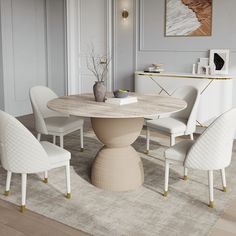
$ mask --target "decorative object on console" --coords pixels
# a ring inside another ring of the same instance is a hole
[[[214,67],[215,69],[215,74],[228,74],[229,64],[229,50],[227,49],[214,49],[210,50],[210,66]]]
[[[163,64],[153,64],[146,69],[143,71],[146,72],[159,73],[164,71],[163,66]]]
[[[213,64],[209,64],[209,58],[200,58],[200,60],[197,65],[198,65],[197,68],[197,74],[202,75],[206,74],[207,75],[214,75],[215,73],[215,65]],[[194,65],[196,64],[193,64],[192,73],[193,74],[195,74],[195,70]]]
[[[208,74],[209,60],[209,58],[200,58],[198,64],[197,70],[197,74]]]
[[[192,67],[192,74],[196,74],[196,64],[193,64]]]
[[[100,55],[96,54],[93,45],[91,51],[87,60],[87,67],[89,71],[91,71],[96,78],[97,81],[95,83],[93,87],[93,90],[96,102],[104,102],[106,93],[105,81],[107,77],[108,67],[111,60],[107,55]]]
[[[212,31],[212,0],[203,0],[199,1],[193,0],[166,0],[166,21],[165,36],[210,36]]]

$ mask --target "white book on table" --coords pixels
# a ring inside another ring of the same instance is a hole
[[[138,102],[138,101],[137,97],[131,96],[129,96],[125,98],[117,98],[113,97],[111,98],[107,98],[105,102],[111,104],[121,105],[125,105],[134,103]]]

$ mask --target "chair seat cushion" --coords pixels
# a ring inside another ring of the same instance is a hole
[[[183,119],[169,117],[167,118],[163,118],[155,120],[148,120],[146,121],[146,125],[151,128],[155,129],[169,133],[174,134],[180,133],[184,133],[186,129],[186,121]]]
[[[47,154],[49,158],[49,161],[51,165],[55,165],[57,163],[68,161],[71,159],[71,153],[68,151],[60,147],[46,141],[41,141],[43,142],[40,142]]]
[[[187,140],[180,142],[173,146],[169,148],[165,151],[165,157],[166,159],[175,161],[180,162],[184,162],[188,152],[194,143],[194,141],[190,140]]]
[[[48,133],[53,132],[59,133],[63,133],[72,132],[78,129],[83,126],[83,119],[73,116],[69,116],[71,117],[52,117],[46,118],[44,119],[48,130]]]

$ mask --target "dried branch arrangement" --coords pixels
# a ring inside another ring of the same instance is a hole
[[[95,52],[94,48],[92,48],[87,59],[87,67],[89,71],[91,71],[96,78],[98,82],[103,82],[106,80],[110,62],[111,62],[111,58],[110,58],[106,55],[97,55]]]

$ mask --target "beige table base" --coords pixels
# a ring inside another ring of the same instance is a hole
[[[91,118],[92,126],[97,137],[105,145],[97,154],[92,166],[91,177],[92,184],[103,189],[113,191],[126,191],[135,189],[142,185],[144,179],[144,175],[142,162],[138,154],[131,145],[137,138],[141,132],[144,120],[143,118]]]

